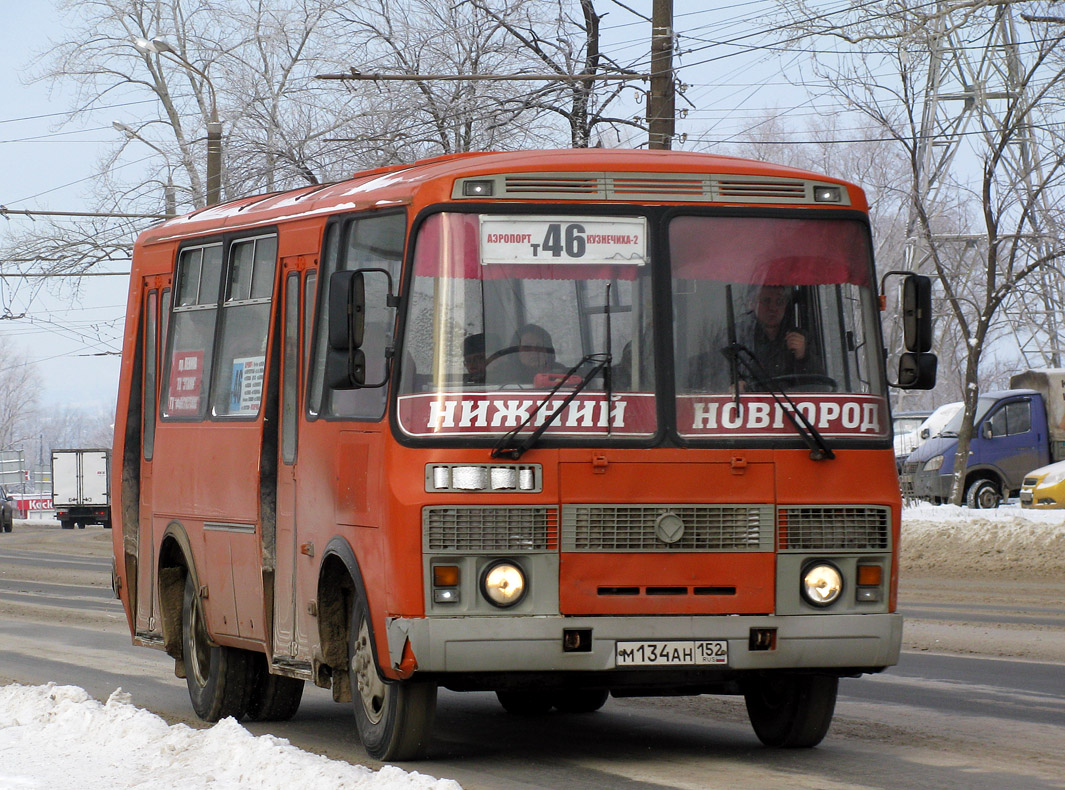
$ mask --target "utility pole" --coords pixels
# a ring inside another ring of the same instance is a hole
[[[675,81],[673,67],[674,34],[673,25],[673,0],[654,0],[652,12],[651,65],[650,90],[647,103],[647,118],[650,149],[670,150],[675,132]]]

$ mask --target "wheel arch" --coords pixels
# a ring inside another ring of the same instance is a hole
[[[157,572],[158,594],[165,652],[175,659],[175,675],[185,678],[185,672],[182,633],[183,601],[186,579],[190,574],[197,589],[201,587],[193,557],[191,542],[183,525],[174,520],[166,526],[160,545]]]
[[[319,635],[319,648],[314,657],[314,677],[316,685],[332,688],[334,700],[339,702],[352,700],[348,659],[348,648],[351,614],[355,595],[367,596],[359,563],[351,546],[342,538],[333,538],[326,547],[319,570],[317,590],[317,616]]]

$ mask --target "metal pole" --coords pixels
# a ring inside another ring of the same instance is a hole
[[[651,65],[650,92],[648,96],[647,117],[650,149],[670,150],[675,131],[675,82],[672,62],[673,50],[673,0],[654,0],[652,15]]]
[[[207,124],[207,173],[206,200],[208,205],[214,205],[221,202],[221,173],[222,151],[222,124],[218,121],[212,121]]]

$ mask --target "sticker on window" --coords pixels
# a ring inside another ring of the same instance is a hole
[[[237,358],[233,360],[230,387],[230,395],[229,414],[255,415],[258,411],[261,398],[265,364],[265,356]]]

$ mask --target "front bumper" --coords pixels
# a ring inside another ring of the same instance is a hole
[[[953,473],[947,474],[941,474],[934,472],[917,471],[913,476],[911,486],[913,496],[920,499],[930,501],[945,501],[949,499],[953,482]]]
[[[408,642],[420,672],[447,673],[616,671],[615,646],[616,641],[728,640],[728,667],[687,667],[710,673],[725,670],[849,669],[875,671],[898,662],[902,631],[902,615],[895,613],[849,615],[741,616],[563,617],[559,616],[432,618],[393,618],[388,621],[387,634],[392,667],[398,667]],[[563,651],[563,630],[590,629],[591,649],[585,653]],[[751,650],[751,629],[777,629],[774,650]],[[657,672],[660,667],[647,667],[644,671]]]

